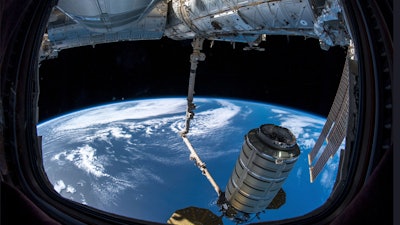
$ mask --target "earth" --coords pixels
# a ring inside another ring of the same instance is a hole
[[[37,128],[38,134],[42,136],[43,164],[49,180],[57,192],[64,198],[102,210],[124,216],[156,222],[165,223],[175,211],[191,206],[208,209],[217,215],[221,215],[217,202],[218,195],[205,177],[189,158],[190,153],[179,134],[184,129],[186,104],[186,97],[173,97],[169,98],[145,99],[106,104],[74,112],[40,123]],[[273,124],[287,128],[294,134],[301,151],[300,157],[283,186],[286,196],[286,203],[278,209],[268,209],[250,222],[259,222],[289,218],[303,215],[317,208],[326,202],[332,190],[336,177],[339,158],[337,154],[329,160],[324,169],[314,182],[310,184],[307,155],[315,144],[325,122],[325,118],[305,112],[277,105],[233,99],[226,99],[195,97],[194,102],[196,106],[194,118],[191,123],[190,131],[187,136],[218,185],[224,191],[244,142],[244,135],[252,129],[266,123]],[[236,224],[227,218],[223,218],[224,224]]]

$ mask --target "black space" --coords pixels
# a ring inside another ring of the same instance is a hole
[[[160,40],[125,42],[88,46],[64,50],[60,52],[58,58],[44,61],[40,65],[40,96],[39,100],[40,114],[40,122],[60,114],[81,108],[115,101],[139,99],[154,97],[179,96],[185,96],[187,92],[190,65],[189,58],[192,51],[191,40],[183,41],[176,41],[165,38]],[[346,48],[335,47],[325,51],[320,49],[318,40],[301,37],[271,36],[259,46],[266,48],[264,52],[256,51],[244,51],[245,44],[237,43],[234,50],[232,43],[217,41],[211,49],[209,40],[204,42],[203,51],[206,55],[206,60],[198,64],[194,101],[197,96],[226,97],[231,98],[248,99],[287,106],[321,115],[327,116],[336,92],[345,59]]]

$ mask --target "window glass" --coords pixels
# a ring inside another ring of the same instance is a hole
[[[60,195],[68,199],[106,211],[129,217],[158,222],[166,222],[186,213],[199,215],[206,214],[212,219],[211,213],[220,218],[223,206],[213,186],[194,164],[193,156],[180,135],[185,125],[186,98],[190,69],[189,57],[192,52],[191,40],[177,41],[166,38],[157,40],[121,42],[71,48],[60,51],[56,57],[43,60],[39,70],[41,93],[39,101],[40,117],[38,132],[43,138],[42,146],[44,167],[51,184]],[[198,63],[194,100],[196,106],[187,137],[224,195],[233,176],[241,177],[240,170],[251,169],[249,164],[235,165],[251,153],[241,151],[252,145],[261,146],[257,137],[246,143],[246,134],[264,124],[272,124],[289,130],[294,136],[301,153],[291,169],[288,163],[279,169],[260,166],[258,171],[271,171],[278,176],[268,181],[254,173],[248,173],[254,177],[245,182],[249,189],[267,193],[267,189],[279,194],[280,199],[268,203],[269,208],[256,213],[237,213],[236,218],[246,218],[247,222],[258,222],[283,219],[303,215],[324,204],[333,190],[339,163],[338,153],[332,156],[316,180],[310,184],[308,154],[315,144],[323,128],[338,87],[347,49],[340,47],[333,47],[328,50],[321,50],[318,39],[275,35],[260,44],[266,51],[244,50],[247,44],[222,42],[204,41],[205,60]],[[223,224],[235,224],[225,211]],[[256,180],[271,184],[260,187]],[[247,200],[256,198],[253,194]]]

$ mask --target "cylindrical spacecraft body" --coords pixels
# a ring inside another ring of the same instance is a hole
[[[84,0],[59,0],[57,5],[58,9],[62,11],[76,22],[82,25],[87,29],[94,32],[103,33],[113,33],[134,28],[140,28],[151,31],[155,29],[163,31],[165,26],[167,5],[162,3],[162,0],[142,0],[138,1],[128,0]],[[165,5],[165,10],[162,6]]]
[[[295,136],[286,128],[270,124],[265,124],[248,132],[243,143],[241,152],[226,188],[225,195],[226,200],[232,207],[241,212],[248,213],[257,213],[266,209],[280,189],[294,166],[300,154],[300,150],[296,142]]]

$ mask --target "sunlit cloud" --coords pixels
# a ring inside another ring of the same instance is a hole
[[[196,113],[194,118],[191,122],[190,133],[191,136],[202,135],[213,132],[217,129],[220,129],[229,125],[233,117],[234,117],[240,112],[241,108],[238,106],[228,101],[224,100],[219,100],[216,102],[222,106],[219,108],[202,111],[199,108],[199,112]],[[184,126],[185,120],[183,119],[180,121],[178,121],[172,125],[171,124],[171,129],[177,133],[183,130],[185,125]],[[202,105],[199,103],[200,107]]]
[[[87,205],[87,202],[84,194],[82,193],[80,193],[81,199],[81,204]]]
[[[322,172],[319,176],[321,176],[320,180],[321,186],[322,186],[327,189],[330,190],[333,188],[334,182],[335,184],[337,174],[340,155],[340,151],[341,150],[337,151],[335,155],[332,156],[327,162]],[[341,146],[341,148],[344,148],[344,141]]]
[[[172,99],[166,99],[162,101],[150,100],[143,100],[134,104],[135,105],[130,104],[130,107],[126,107],[126,103],[123,102],[110,105],[102,106],[73,113],[73,118],[66,121],[63,126],[56,127],[58,131],[84,128],[91,126],[105,124],[117,121],[136,119],[142,119],[159,116],[167,114],[183,112],[185,111],[186,103],[185,99]],[[71,117],[71,114],[65,116]],[[62,118],[58,118],[60,121]]]
[[[296,173],[297,178],[299,178],[300,180],[302,173],[302,168],[301,167],[299,168],[298,169]]]
[[[91,174],[97,177],[109,176],[108,174],[104,173],[104,168],[100,161],[95,154],[96,150],[88,145],[83,146],[73,150],[68,151],[64,151],[53,156],[51,160],[55,160],[59,161],[62,155],[66,160],[73,162],[73,164],[84,171],[89,174]]]
[[[66,189],[66,192],[71,193],[72,193],[72,194],[76,192],[76,190],[73,186],[69,185],[68,185]]]
[[[55,191],[57,191],[59,193],[66,188],[66,186],[63,180],[57,180],[59,181],[55,182],[54,186],[53,186]]]
[[[281,118],[281,122],[280,126],[285,127],[290,130],[295,136],[297,138],[301,135],[305,133],[304,129],[305,127],[312,128],[320,128],[324,125],[324,121],[322,121],[319,119],[306,116],[290,114],[286,116]]]
[[[278,114],[289,114],[289,112],[285,111],[286,110],[276,109],[271,109],[272,112]]]
[[[129,167],[121,174],[121,178],[110,177],[102,182],[100,183],[92,183],[92,188],[96,195],[104,206],[114,205],[116,206],[118,205],[117,201],[121,193],[127,189],[135,189],[139,185],[143,185],[149,182],[164,183],[164,180],[159,176],[155,174],[151,171],[145,168],[141,168],[137,167],[133,168]]]
[[[299,138],[298,143],[301,147],[301,148],[306,149],[310,149],[315,145],[316,141],[313,139],[303,138]]]

